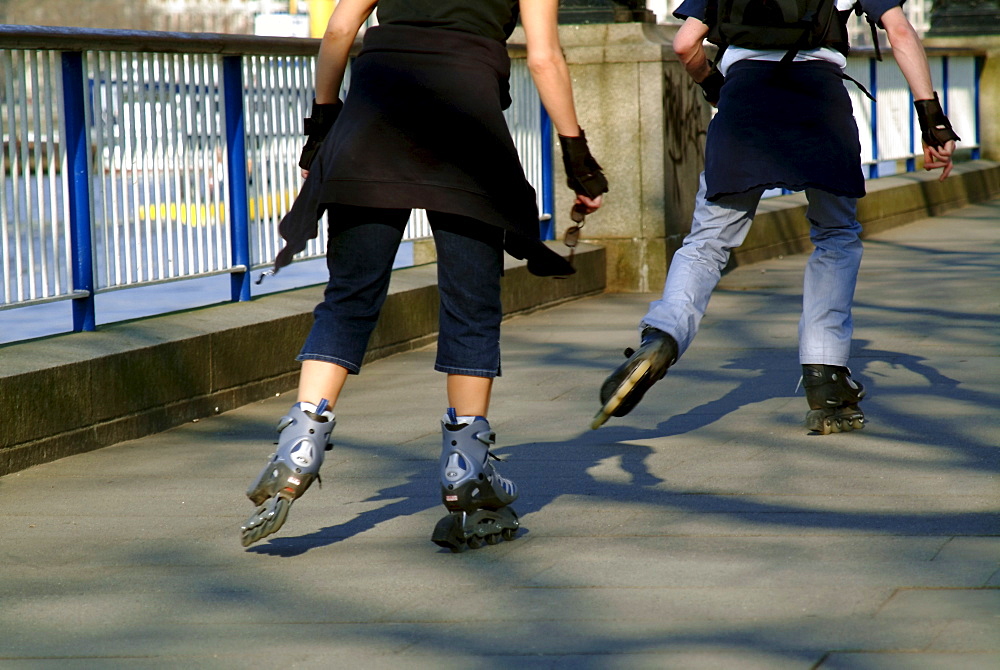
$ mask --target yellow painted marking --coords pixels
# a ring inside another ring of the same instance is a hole
[[[164,221],[178,221],[186,225],[213,225],[227,222],[225,203],[202,204],[170,202],[144,206],[139,211],[139,220]],[[290,190],[248,199],[249,218],[252,220],[266,218],[273,218],[286,212],[290,207],[296,193]]]

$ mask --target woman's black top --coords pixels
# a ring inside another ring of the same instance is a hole
[[[383,0],[378,3],[377,16],[380,25],[405,25],[426,28],[435,28],[465,32],[490,38],[503,43],[509,38],[517,22],[518,0],[476,0],[470,1],[442,0]]]

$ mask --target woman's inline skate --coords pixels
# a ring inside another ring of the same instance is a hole
[[[490,459],[499,460],[488,450],[495,441],[495,435],[485,417],[457,416],[454,408],[449,408],[442,420],[443,447],[440,460],[442,501],[450,513],[437,523],[431,541],[456,553],[469,548],[477,549],[484,544],[496,544],[503,540],[513,540],[519,527],[518,514],[509,506],[517,497],[516,487],[511,481],[500,476]]]
[[[305,402],[296,403],[278,423],[279,438],[276,452],[271,455],[267,464],[247,490],[247,495],[253,503],[259,507],[241,527],[241,543],[247,546],[279,530],[285,521],[292,502],[303,495],[313,481],[319,479],[319,470],[324,460],[325,452],[332,448],[331,433],[336,423],[334,414],[326,408],[328,404],[324,398],[318,406]]]

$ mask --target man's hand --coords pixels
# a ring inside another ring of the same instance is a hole
[[[915,100],[914,105],[921,130],[921,136],[924,147],[924,169],[929,170],[944,168],[940,180],[946,179],[951,171],[953,166],[951,157],[960,138],[954,131],[940,104],[937,92],[934,92],[934,97],[930,99]]]
[[[928,171],[939,168],[944,168],[938,181],[944,181],[949,175],[952,170],[953,165],[951,156],[955,148],[955,142],[950,140],[942,147],[934,147],[924,144],[923,148],[924,152],[924,169]]]

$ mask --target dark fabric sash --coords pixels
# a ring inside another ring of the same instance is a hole
[[[471,225],[491,224],[507,231],[505,249],[517,258],[529,258],[530,268],[538,274],[569,274],[573,271],[565,261],[539,241],[537,204],[534,190],[527,181],[502,111],[509,103],[509,57],[504,46],[491,39],[456,31],[393,25],[370,28],[352,68],[350,88],[343,110],[324,143],[300,195],[278,229],[288,243],[275,265],[284,264],[316,234],[316,219],[326,204],[405,209],[420,208],[468,217]]]
[[[860,198],[866,193],[860,159],[860,141],[851,103],[838,67],[832,63],[811,61],[782,65],[777,62],[745,60],[731,65],[722,91],[717,114],[710,123],[707,136],[705,173],[708,201],[726,194],[741,193],[760,188],[783,188],[794,191],[815,187],[837,195]]]

